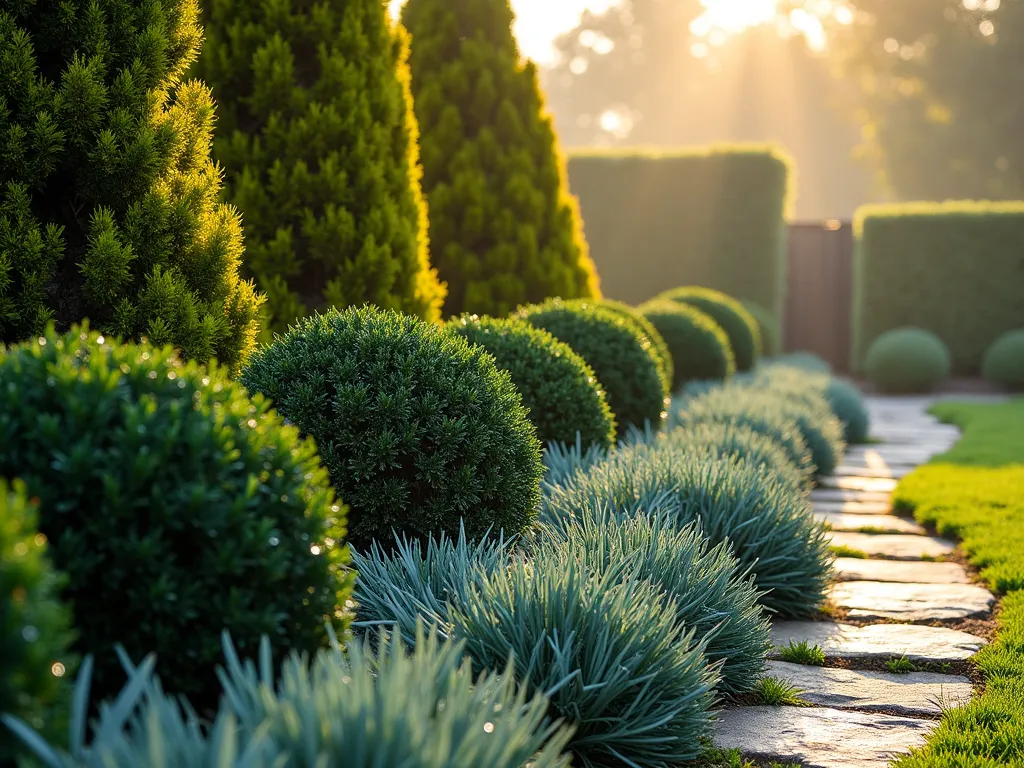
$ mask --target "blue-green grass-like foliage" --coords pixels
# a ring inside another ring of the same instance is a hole
[[[743,426],[765,435],[782,447],[790,461],[805,475],[812,478],[815,468],[810,449],[797,421],[769,403],[751,403],[745,398],[739,396],[735,388],[716,387],[694,397],[673,403],[670,413],[670,424],[675,427],[689,428],[703,423]]]
[[[568,518],[553,526],[543,526],[536,558],[563,557],[576,561],[596,572],[605,572],[624,560],[631,566],[625,573],[658,584],[674,602],[677,619],[682,626],[694,628],[697,638],[707,639],[706,654],[709,662],[722,665],[720,689],[731,694],[750,691],[764,671],[766,658],[771,648],[769,623],[758,602],[759,594],[748,574],[740,570],[727,542],[711,546],[696,523],[677,528],[663,516],[644,514],[622,517],[602,506],[585,516]]]
[[[443,535],[431,538],[425,545],[418,540],[397,538],[394,548],[384,548],[375,542],[368,553],[352,552],[353,566],[358,575],[354,597],[358,604],[356,628],[380,627],[400,634],[407,643],[413,643],[418,621],[423,620],[442,629],[448,626],[449,605],[463,606],[470,586],[477,581],[480,573],[496,572],[509,565],[511,544],[500,537],[485,536],[476,541],[470,541],[462,528],[457,538]]]
[[[832,369],[829,363],[815,353],[804,351],[797,351],[776,356],[764,362],[771,365],[784,366],[812,372],[830,374]]]
[[[738,383],[705,394],[686,402],[681,413],[676,413],[678,422],[685,425],[701,421],[727,421],[738,420],[758,429],[764,420],[792,422],[809,450],[814,473],[820,475],[830,474],[838,464],[845,451],[842,425],[818,392],[795,393],[763,384],[751,387]],[[781,435],[776,438],[792,453],[791,442]]]
[[[825,397],[831,409],[843,424],[844,436],[846,444],[862,444],[868,441],[870,429],[870,416],[866,407],[860,390],[852,383],[843,379],[832,377],[825,388]]]
[[[699,521],[705,535],[714,544],[727,541],[742,567],[750,569],[759,590],[765,593],[760,601],[767,608],[783,616],[810,615],[823,600],[830,580],[832,559],[823,525],[811,516],[808,500],[799,492],[783,485],[769,473],[740,457],[723,458],[706,450],[695,450],[666,443],[640,444],[622,447],[605,460],[570,478],[563,487],[549,489],[543,500],[541,519],[546,524],[558,524],[559,519],[584,516],[604,504],[623,515],[631,510],[660,508],[678,527]],[[663,502],[667,493],[671,504]]]
[[[531,691],[545,692],[550,698],[550,712],[575,728],[569,747],[577,765],[586,767],[631,765],[640,768],[661,768],[697,758],[701,748],[700,739],[708,734],[718,669],[704,658],[704,643],[677,623],[675,602],[665,598],[660,587],[629,574],[630,563],[622,560],[603,573],[595,573],[570,557],[544,557],[529,561],[517,558],[508,569],[485,575],[471,591],[466,605],[452,612],[456,635],[466,641],[466,651],[479,668],[503,669],[511,656],[517,677]]]
[[[493,356],[446,329],[397,312],[362,306],[305,318],[254,355],[241,378],[248,388],[269,397],[279,412],[315,441],[335,487],[349,506],[349,542],[364,549],[374,540],[391,542],[395,532],[421,537],[444,532],[454,535],[463,521],[471,538],[493,529],[512,535],[526,528],[534,518],[542,474],[541,445],[508,373],[497,369]]]
[[[154,673],[155,657],[149,656],[138,668],[123,660],[132,678],[112,704],[104,704],[87,743],[86,717],[92,659],[87,659],[79,676],[67,746],[52,747],[22,722],[6,717],[5,722],[21,736],[44,768],[314,768],[329,765],[363,768],[402,766],[429,768],[566,768],[571,757],[564,751],[571,732],[547,716],[547,701],[540,695],[528,696],[509,670],[475,676],[461,644],[440,640],[436,633],[420,628],[413,653],[400,642],[384,636],[372,645],[352,644],[343,652],[337,642],[311,659],[295,653],[277,671],[267,641],[262,642],[257,662],[242,661],[225,635],[226,669],[220,674],[225,693],[215,721],[207,726],[187,704],[165,695]]]
[[[556,487],[563,484],[578,471],[584,470],[607,457],[609,451],[599,446],[593,445],[585,448],[579,436],[574,444],[554,443],[549,443],[544,452],[543,459],[545,470],[544,479],[542,483],[542,492],[551,487]]]

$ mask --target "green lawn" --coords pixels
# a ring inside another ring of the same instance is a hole
[[[963,437],[949,453],[939,456],[902,480],[895,494],[896,508],[912,511],[921,523],[935,525],[940,534],[958,539],[988,585],[1003,598],[996,641],[974,659],[984,679],[984,692],[968,706],[948,711],[926,747],[894,764],[902,768],[947,768],[1024,766],[1024,399],[1016,399],[1004,404],[992,405],[945,403],[932,409],[937,416],[963,429]]]

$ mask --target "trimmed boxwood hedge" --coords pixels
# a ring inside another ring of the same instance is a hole
[[[737,371],[744,372],[752,370],[761,354],[760,331],[756,320],[738,301],[719,291],[693,286],[687,286],[664,292],[658,298],[691,305],[712,317],[723,329],[729,338],[735,358]]]
[[[908,327],[888,331],[874,340],[868,349],[864,364],[864,370],[869,380],[883,392],[895,394],[905,394],[930,392],[951,374],[952,359],[949,349],[937,335],[921,328]]]
[[[694,307],[674,301],[658,300],[641,305],[640,312],[650,322],[665,341],[670,352],[674,372],[671,391],[676,392],[688,382],[695,380],[723,380],[734,374],[736,369],[735,358],[727,335],[720,325],[713,320],[711,316]]]
[[[673,360],[671,352],[666,341],[651,322],[636,308],[619,301],[608,299],[593,299],[583,302],[579,301],[575,302],[579,304],[588,303],[614,312],[634,323],[651,341],[665,385],[669,389],[674,376]]]
[[[492,356],[446,328],[395,312],[363,306],[306,318],[253,356],[241,379],[251,390],[268,396],[282,415],[315,439],[334,486],[350,506],[350,542],[363,549],[375,539],[391,543],[395,531],[421,537],[434,533],[456,533],[464,520],[468,535],[475,538],[493,528],[513,535],[528,526],[534,517],[542,474],[541,445],[508,372],[499,371]]]
[[[995,384],[1007,387],[1013,390],[1024,390],[1024,329],[1006,332],[996,339],[986,351],[982,366],[982,373],[985,379]]]
[[[556,299],[541,304],[521,308],[516,316],[550,333],[567,344],[591,366],[607,395],[609,404],[616,418],[619,436],[623,436],[631,425],[642,426],[648,422],[658,429],[664,419],[668,393],[665,387],[650,338],[638,330],[636,325],[615,312],[593,305],[563,302]]]
[[[483,348],[494,357],[499,368],[508,372],[523,398],[523,403],[542,443],[556,442],[573,443],[578,434],[583,446],[598,445],[606,448],[613,445],[616,433],[614,417],[608,405],[605,393],[589,365],[566,344],[545,331],[520,320],[463,315],[450,321],[449,326],[456,334]]]

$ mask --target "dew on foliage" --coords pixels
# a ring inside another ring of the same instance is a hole
[[[66,672],[66,667],[61,662],[57,661],[51,665],[51,672],[54,676],[59,677],[63,677]]]

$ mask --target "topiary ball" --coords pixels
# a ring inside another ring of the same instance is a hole
[[[655,327],[637,308],[616,300],[606,299],[588,299],[586,300],[575,300],[568,303],[579,306],[592,305],[611,311],[634,324],[640,332],[648,336],[652,344],[652,348],[658,363],[666,389],[670,388],[674,373],[674,363],[668,344]]]
[[[771,312],[755,302],[744,299],[739,302],[755,320],[757,324],[761,339],[761,351],[764,356],[774,358],[782,353],[782,330],[779,318]]]
[[[932,390],[951,374],[951,355],[949,349],[934,333],[920,328],[906,327],[885,332],[873,341],[867,352],[864,369],[869,380],[884,392],[894,394],[924,393]]]
[[[456,534],[464,520],[467,535],[475,539],[491,529],[513,535],[527,527],[534,518],[542,473],[541,446],[509,374],[498,369],[489,353],[446,329],[397,312],[361,307],[307,317],[254,355],[241,377],[250,390],[266,394],[283,416],[316,441],[334,486],[350,506],[350,542],[364,550],[375,540],[391,543],[396,532],[422,538],[432,533]]]
[[[648,421],[657,429],[664,420],[668,394],[661,376],[649,337],[637,330],[636,326],[613,311],[591,305],[576,305],[555,299],[542,304],[521,308],[516,315],[535,327],[544,329],[567,344],[591,366],[607,395],[609,404],[616,418],[619,437],[624,435],[632,424],[641,427]]]
[[[70,679],[74,664],[68,650],[73,640],[69,610],[57,598],[66,578],[53,572],[47,556],[46,538],[37,532],[37,510],[28,500],[23,483],[16,482],[12,488],[0,477],[0,713],[17,717],[47,738],[65,736],[62,725],[70,695],[65,680]],[[14,766],[16,755],[24,751],[11,731],[0,723],[0,766]]]
[[[984,356],[982,367],[982,375],[989,382],[1006,387],[1013,390],[1024,390],[1024,329],[1005,332],[989,347]]]
[[[126,677],[113,648],[119,643],[134,661],[155,652],[176,693],[186,694],[197,709],[215,708],[220,691],[216,675],[222,630],[227,629],[247,653],[255,651],[261,635],[270,636],[278,653],[294,649],[311,650],[329,642],[325,621],[342,631],[349,618],[338,609],[347,601],[352,585],[345,573],[344,519],[312,441],[305,441],[258,397],[253,400],[216,365],[207,368],[181,362],[170,348],[115,344],[83,329],[59,336],[50,329],[44,337],[12,347],[0,359],[0,476],[20,475],[29,493],[40,499],[39,531],[49,539],[53,566],[71,576],[61,595],[73,611],[78,639],[74,651],[95,654],[94,688],[99,700],[116,693]]]
[[[736,300],[721,292],[705,288],[691,286],[679,288],[665,292],[656,298],[669,300],[693,306],[707,314],[720,325],[728,336],[735,358],[737,371],[742,372],[752,370],[761,354],[761,342],[760,333],[756,319]]]
[[[465,315],[450,321],[449,326],[458,335],[483,348],[494,357],[499,368],[509,372],[543,444],[551,442],[574,443],[578,434],[584,446],[597,445],[607,448],[615,442],[615,421],[603,390],[590,366],[566,344],[545,331],[522,321]]]
[[[850,444],[862,444],[867,442],[870,429],[870,417],[859,389],[851,383],[841,379],[831,378],[824,392],[825,397],[832,411],[843,424],[845,441]]]
[[[735,373],[735,360],[729,340],[723,329],[710,316],[694,307],[681,303],[664,300],[657,300],[640,306],[640,310],[665,340],[671,353],[674,373],[671,391],[677,391],[690,381],[723,380]]]

